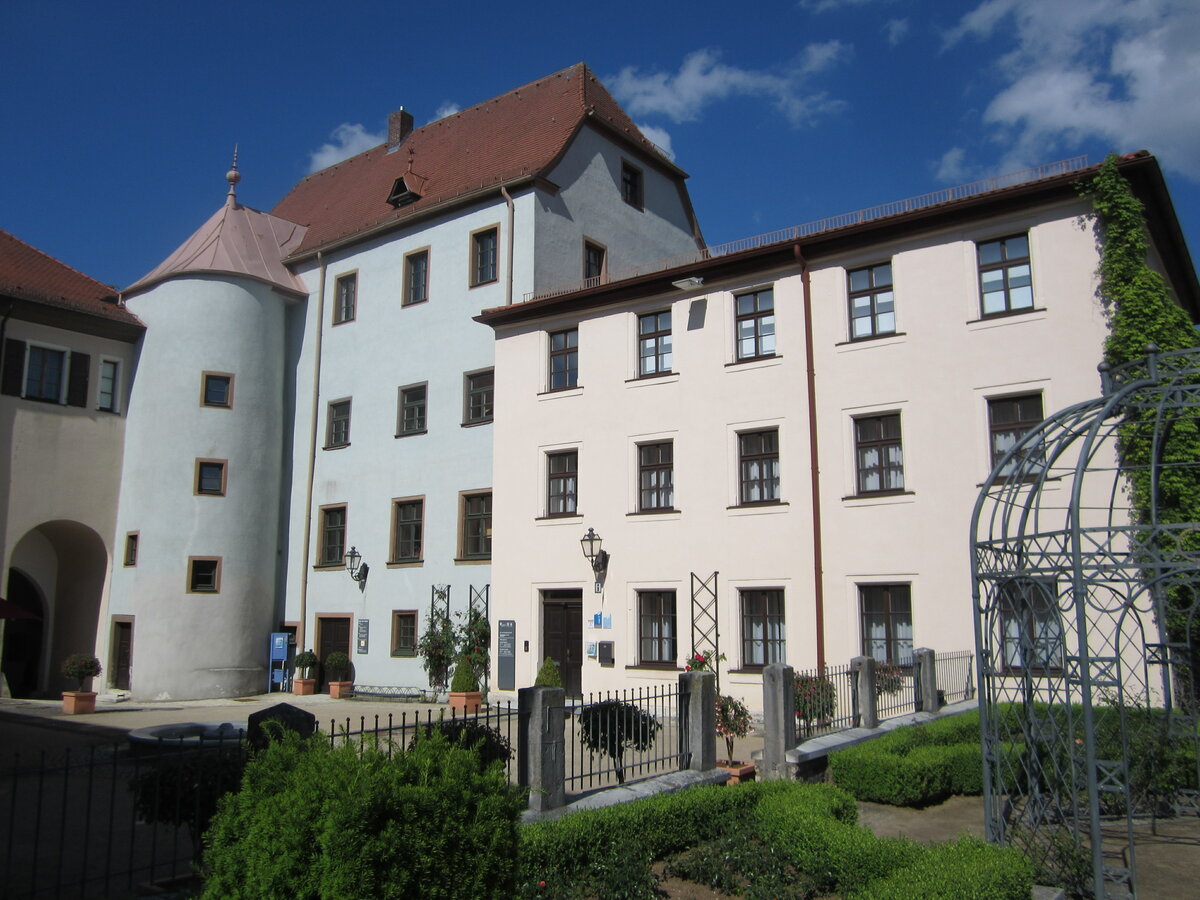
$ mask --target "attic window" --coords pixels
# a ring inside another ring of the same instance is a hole
[[[419,200],[420,196],[408,187],[403,176],[401,176],[395,181],[387,201],[396,208]]]

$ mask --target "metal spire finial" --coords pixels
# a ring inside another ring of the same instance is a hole
[[[242,179],[237,167],[238,147],[235,143],[232,165],[226,175],[226,179],[229,184],[229,188],[227,198],[227,202],[231,204],[236,204],[236,185]]]

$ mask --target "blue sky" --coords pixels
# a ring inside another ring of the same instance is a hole
[[[1200,246],[1200,4],[1193,0],[797,0],[733,5],[705,0],[675,4],[610,0],[604,4],[331,2],[247,3],[42,0],[0,3],[0,166],[0,227],[106,283],[124,287],[143,275],[187,238],[222,203],[232,148],[240,145],[241,202],[268,210],[316,164],[381,141],[388,113],[403,104],[420,124],[585,60],[641,126],[691,174],[689,187],[705,236],[715,244],[1072,156],[1149,149],[1160,158],[1192,251]]]

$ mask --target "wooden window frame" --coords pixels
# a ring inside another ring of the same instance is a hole
[[[772,358],[777,355],[776,309],[774,304],[773,285],[734,295],[734,323],[735,361],[742,362]],[[746,324],[752,326],[749,335],[743,337],[742,330]],[[743,310],[743,301],[750,298],[750,307]],[[769,307],[763,305],[763,301],[769,297]],[[748,340],[751,352],[745,352]]]
[[[888,412],[855,417],[852,422],[854,445],[855,496],[872,496],[904,493],[906,489],[904,466],[903,430],[900,412]],[[878,437],[864,439],[859,427],[878,422]],[[878,464],[873,466],[863,466],[864,454],[867,450],[878,453]],[[878,474],[880,488],[864,488],[864,479],[872,473]],[[892,447],[899,448],[899,464],[887,463],[888,449]],[[900,486],[884,486],[888,481],[888,473],[899,473]],[[894,420],[896,425],[896,436],[888,436],[886,425]]]
[[[575,327],[548,333],[548,362],[547,377],[548,391],[552,392],[571,389],[578,387],[578,363],[579,329]],[[561,370],[556,371],[556,360],[563,360]],[[555,343],[558,338],[562,339],[563,346],[556,348]],[[564,383],[556,383],[556,379]]]
[[[200,406],[215,409],[231,409],[233,405],[234,381],[234,375],[231,373],[211,371],[203,371],[201,380],[200,401]],[[224,379],[226,383],[226,403],[221,403],[208,402],[208,388],[210,379]]]
[[[224,459],[196,458],[193,484],[195,496],[207,496],[222,497],[226,496],[228,468],[228,460]],[[202,473],[205,466],[220,466],[220,484],[218,490],[203,490]]]
[[[424,522],[425,500],[424,496],[393,498],[391,509],[391,531],[389,539],[389,554],[388,567],[420,566],[423,562],[423,555],[425,547],[425,533]],[[401,552],[403,527],[415,525],[416,532],[415,537],[409,540],[416,543],[416,553],[405,556]],[[401,508],[415,506],[418,511],[417,520],[406,520],[402,523],[400,519]]]
[[[330,401],[327,405],[327,418],[326,441],[323,449],[329,450],[342,448],[350,445],[350,433],[352,410],[352,398],[342,398]],[[343,420],[345,422],[343,439],[337,441],[336,436],[338,432],[344,430],[336,426]],[[341,407],[346,408],[344,417],[336,414]]]
[[[469,286],[473,288],[498,282],[500,273],[499,242],[500,229],[498,224],[493,224],[471,232],[469,239]],[[484,265],[484,240],[490,235],[492,244],[490,267]]]
[[[637,445],[638,482],[638,512],[675,512],[674,497],[674,467],[673,440],[665,440],[642,443]],[[658,459],[648,461],[646,452],[659,450]],[[652,502],[648,504],[647,499],[662,500],[665,492],[668,503]],[[668,458],[664,461],[660,450],[667,447]],[[654,476],[654,484],[647,486],[647,476]],[[667,477],[665,487],[663,483],[664,472]]]
[[[638,378],[653,377],[673,373],[673,328],[672,309],[668,309],[637,315],[638,343]],[[647,360],[653,360],[653,371],[648,371]],[[666,327],[662,327],[662,319],[666,316]]]
[[[990,463],[990,470],[994,471],[1006,451],[997,452],[996,445],[998,437],[1005,435],[1012,435],[1014,444],[1044,420],[1044,406],[1041,391],[1028,393],[987,398],[989,455]],[[997,423],[997,413],[1001,407],[1010,404],[1014,405],[1016,410],[1014,419],[1010,422]],[[1035,399],[1037,403],[1037,411],[1036,418],[1021,418],[1021,405]],[[1005,473],[999,473],[996,482],[1008,482],[1011,476]],[[1037,475],[1031,471],[1025,477],[1029,479]],[[1044,451],[1039,454],[1044,464]]]
[[[221,586],[222,562],[222,556],[189,556],[187,572],[187,594],[219,594]],[[203,564],[207,566],[208,562],[213,564],[212,581],[212,587],[197,586],[203,583],[199,579],[199,573],[197,569],[197,564]]]
[[[608,269],[608,251],[606,246],[590,239],[584,238],[583,243],[582,270],[584,280],[589,286],[602,283],[606,280]],[[598,270],[593,271],[593,254],[598,254],[599,258]]]
[[[358,288],[358,270],[348,271],[335,277],[334,282],[333,313],[332,324],[335,326],[354,321],[357,316]],[[344,290],[347,285],[349,290]],[[347,301],[347,292],[349,296]]]
[[[628,205],[640,211],[644,211],[645,203],[644,171],[626,160],[622,160],[621,169],[620,193],[623,201]]]
[[[345,556],[347,547],[348,523],[348,503],[338,503],[319,506],[317,521],[317,557],[313,568],[331,570],[345,568]],[[340,551],[335,562],[329,552],[334,546],[330,539],[340,535]],[[341,512],[341,524],[330,523],[329,516],[337,512]]]
[[[120,413],[121,365],[121,360],[108,356],[100,356],[97,389],[97,410],[116,414]],[[109,402],[105,405],[103,388],[105,377],[105,366],[112,366],[113,371]]]
[[[27,341],[21,387],[21,397],[31,401],[66,405],[71,379],[71,361],[73,354],[69,348],[38,341]],[[39,393],[30,393],[30,369],[35,350],[42,354],[55,354],[62,359],[58,377],[58,393],[52,397],[45,394],[44,374],[39,380]]]
[[[895,297],[893,268],[890,261],[847,270],[849,340],[862,341],[895,334]],[[867,314],[856,316],[856,300],[867,302]],[[880,328],[879,318],[887,315],[892,317],[891,329]],[[856,324],[861,321],[869,322],[869,331],[860,335],[856,330]],[[865,275],[865,285],[855,288],[856,277]],[[880,274],[886,268],[887,280],[881,280]],[[881,310],[880,305],[886,305],[890,308]]]
[[[398,417],[396,438],[428,433],[428,381],[398,387]],[[419,410],[419,427],[410,428],[406,427],[408,420],[406,413],[410,410]],[[408,398],[418,390],[423,392],[419,403]]]
[[[760,506],[781,503],[781,471],[779,428],[774,427],[737,433],[738,467],[738,506]],[[757,450],[747,445],[750,440],[758,440],[764,445]],[[770,468],[773,462],[774,473],[770,475],[764,474],[763,466]],[[761,494],[760,499],[749,499],[756,490]],[[771,447],[766,447],[769,437]]]
[[[981,318],[1023,314],[1032,311],[1037,307],[1032,280],[1031,244],[1029,231],[985,240],[976,241],[976,255],[978,271],[978,284],[980,295],[980,312]],[[1024,267],[1027,271],[1025,276],[1028,280],[1029,305],[1014,306],[1012,302],[1013,291],[1027,286],[1022,284],[1013,284],[1012,279],[1016,271]],[[1001,271],[1003,286],[1000,291],[985,291],[985,275]],[[989,311],[985,310],[986,296],[990,294],[1002,293],[1004,304],[1002,309]],[[1000,259],[989,262],[983,262],[984,247],[1000,244]],[[1025,241],[1025,256],[1009,256],[1009,241]]]
[[[414,658],[418,656],[417,647],[419,639],[419,610],[393,610],[391,618],[391,639],[390,656],[394,658]],[[401,629],[400,620],[411,616],[412,623],[411,640],[411,649],[401,648],[400,641]]]
[[[546,452],[546,518],[562,518],[578,516],[578,448]],[[554,471],[556,460],[570,463],[570,467],[558,472]],[[563,509],[555,511],[556,499],[562,504]]]
[[[780,588],[740,588],[738,592],[739,598],[739,609],[740,637],[742,657],[742,669],[759,670],[772,663],[786,663],[786,610],[784,590]],[[759,640],[753,637],[746,625],[761,621],[763,637]],[[752,661],[754,645],[762,643],[762,662]],[[760,600],[762,604],[762,610],[747,610],[748,602],[756,602]],[[777,623],[778,637],[771,637],[773,623]],[[778,603],[777,611],[772,611],[772,600]]]
[[[638,659],[640,665],[647,666],[676,668],[678,664],[679,648],[677,592],[673,589],[637,590],[638,610]]]
[[[491,423],[494,417],[494,368],[488,368],[465,373],[463,377],[464,386],[463,397],[463,426]],[[479,387],[475,382],[485,378],[487,382],[483,387]]]
[[[428,245],[405,254],[402,287],[401,307],[406,308],[428,302],[429,298],[431,251]],[[416,260],[423,257],[423,277],[419,283],[414,279],[414,264]],[[420,290],[418,299],[413,299],[414,291],[419,286]]]
[[[459,547],[456,562],[489,562],[492,557],[492,523],[493,519],[492,490],[461,491],[459,502]],[[472,511],[472,502],[486,499],[486,512]],[[472,523],[485,523],[480,534],[472,534]],[[482,541],[485,546],[483,550],[471,547],[474,541]]]
[[[138,556],[140,537],[140,531],[131,531],[126,533],[125,538],[125,544],[123,558],[123,567],[128,568],[136,567],[138,562]]]
[[[868,615],[881,616],[884,626],[884,650],[886,658],[876,662],[908,668],[913,665],[913,621],[910,583],[859,583],[858,588],[862,656],[874,657],[871,645],[873,641],[869,633]],[[902,639],[897,636],[897,625],[906,620],[910,634],[907,661],[903,659],[901,644]],[[877,595],[881,610],[868,613],[867,606],[870,595]]]

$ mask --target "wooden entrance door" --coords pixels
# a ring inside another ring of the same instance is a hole
[[[317,655],[320,662],[317,675],[318,680],[317,689],[323,688],[327,682],[324,663],[330,653],[339,650],[349,655],[351,651],[350,641],[351,621],[349,617],[334,617],[318,617],[317,621],[318,643]]]
[[[553,590],[543,592],[543,620],[544,654],[557,662],[567,697],[582,697],[583,630],[581,590]]]
[[[133,623],[129,621],[115,621],[113,625],[112,666],[112,686],[118,690],[129,690],[132,658],[132,633]]]

